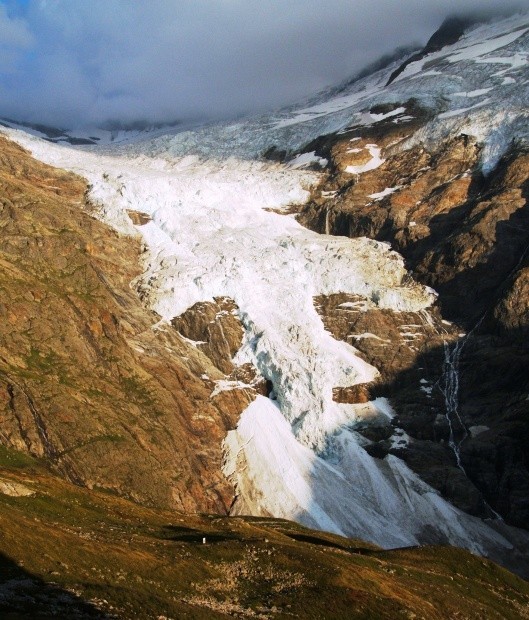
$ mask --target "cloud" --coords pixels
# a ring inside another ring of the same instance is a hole
[[[424,43],[448,14],[465,11],[505,9],[505,3],[491,0],[288,0],[89,0],[0,0],[0,114],[62,126],[97,124],[116,119],[127,122],[142,119],[154,122],[190,118],[231,116],[284,105],[344,79],[393,48],[416,41]]]
[[[8,14],[5,6],[0,4],[0,74],[11,74],[16,72],[18,62],[24,51],[30,48],[33,43],[33,38],[28,26],[23,20],[16,18],[11,18]]]

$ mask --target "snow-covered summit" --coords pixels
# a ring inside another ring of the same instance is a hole
[[[290,107],[276,113],[231,123],[219,123],[188,131],[157,137],[139,146],[124,146],[122,152],[131,153],[139,149],[152,155],[172,157],[193,154],[208,158],[233,156],[252,159],[261,157],[271,147],[289,154],[299,153],[303,146],[319,136],[344,130],[349,126],[377,122],[368,114],[372,108],[381,104],[406,102],[412,100],[432,112],[432,119],[421,135],[421,139],[437,140],[457,127],[462,132],[474,135],[487,144],[486,158],[494,161],[514,136],[528,138],[527,105],[529,98],[528,62],[529,54],[529,13],[521,13],[502,20],[470,26],[458,41],[407,65],[404,71],[388,86],[388,79],[402,63],[401,58],[372,74],[361,78],[338,90],[330,88],[301,105]]]

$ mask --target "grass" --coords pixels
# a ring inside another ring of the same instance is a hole
[[[0,444],[0,475],[4,469],[5,470],[34,469],[42,466],[37,460],[26,454],[15,450],[10,449]]]
[[[384,551],[370,544],[310,530],[293,523],[276,519],[185,515],[142,507],[107,493],[79,488],[54,477],[38,461],[4,448],[0,450],[1,479],[19,482],[37,491],[33,497],[12,497],[0,494],[0,551],[7,566],[14,566],[37,584],[39,592],[47,592],[50,606],[58,592],[76,592],[71,609],[88,602],[88,613],[111,613],[121,618],[225,618],[229,617],[296,618],[520,618],[529,612],[529,585],[503,569],[470,553],[449,547],[429,547]],[[21,602],[10,602],[22,613],[31,611]],[[0,614],[9,602],[0,597]]]

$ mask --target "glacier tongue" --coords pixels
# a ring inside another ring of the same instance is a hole
[[[391,456],[380,462],[365,453],[350,426],[362,415],[357,406],[334,403],[331,389],[371,381],[378,371],[357,356],[352,346],[335,340],[325,329],[312,301],[315,295],[342,292],[362,295],[382,308],[417,311],[429,306],[436,295],[430,289],[414,284],[403,284],[405,273],[402,258],[378,241],[319,235],[301,227],[293,218],[270,211],[307,199],[307,187],[318,178],[313,174],[269,164],[231,159],[219,162],[187,157],[167,160],[144,157],[107,157],[48,144],[15,131],[10,134],[45,162],[80,173],[91,183],[91,200],[100,206],[100,217],[124,232],[141,232],[148,251],[144,273],[137,284],[146,301],[167,321],[196,303],[227,295],[237,302],[246,334],[236,362],[252,362],[273,385],[277,402],[260,397],[243,413],[238,428],[227,436],[225,473],[234,481],[239,495],[238,510],[254,514],[271,514],[294,519],[315,527],[364,538],[389,547],[434,540],[447,541],[483,553],[492,547],[511,545],[480,521],[456,510],[412,473],[402,461]],[[129,208],[150,215],[150,223],[135,228],[126,213]],[[320,455],[331,453],[332,464]]]
[[[359,445],[354,432],[342,427],[335,438],[341,458],[331,464],[297,441],[289,425],[274,402],[260,395],[243,414],[237,429],[229,433],[225,441],[226,455],[224,473],[236,482],[239,496],[234,512],[238,514],[270,515],[296,520],[307,526],[370,541],[387,548],[420,544],[426,542],[449,543],[467,548],[485,556],[493,550],[511,547],[510,543],[480,520],[463,513],[442,499],[439,494],[421,480],[398,458],[389,455],[383,461],[371,458]]]
[[[31,137],[24,140],[37,157],[85,176],[91,184],[91,200],[101,206],[101,217],[125,232],[135,230],[125,211],[134,210],[150,215],[150,223],[137,227],[149,249],[145,272],[138,283],[143,298],[166,320],[178,316],[194,304],[221,296],[232,297],[238,306],[246,334],[237,362],[251,362],[271,382],[283,415],[293,425],[298,440],[320,453],[325,451],[337,428],[357,419],[354,407],[333,402],[332,389],[372,381],[378,372],[358,357],[352,346],[335,340],[325,329],[312,301],[316,295],[340,292],[363,295],[381,308],[417,311],[429,306],[435,297],[433,291],[413,283],[404,285],[405,270],[402,258],[386,244],[364,238],[352,239],[319,235],[304,228],[292,218],[271,211],[308,198],[307,188],[318,176],[273,164],[235,160],[201,162],[195,156],[170,160],[100,156],[46,144]]]

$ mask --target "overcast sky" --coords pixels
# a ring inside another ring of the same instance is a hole
[[[339,82],[397,46],[415,42],[424,44],[447,15],[466,11],[504,9],[507,3],[493,0],[0,0],[0,115],[65,127],[99,124],[112,119],[128,122],[141,119],[157,122],[179,119],[225,117],[281,106]],[[529,9],[529,0],[511,5]]]

